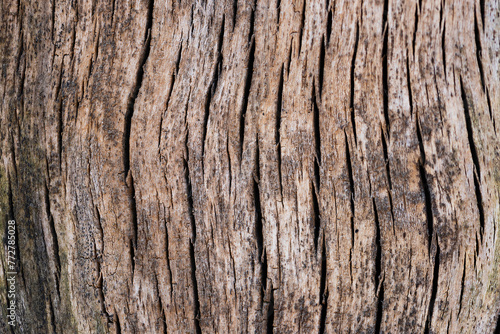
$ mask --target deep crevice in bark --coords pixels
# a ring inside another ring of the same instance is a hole
[[[272,334],[273,333],[274,323],[274,315],[275,317],[274,310],[274,291],[272,283],[271,283],[269,288],[271,289],[270,294],[270,299],[268,308],[267,319],[267,329],[266,333],[268,334]]]
[[[462,81],[462,78],[460,78],[461,92],[462,99],[464,107],[465,118],[468,135],[469,144],[473,161],[475,167],[474,180],[474,184],[476,199],[479,215],[480,231],[481,241],[483,240],[483,236],[485,221],[483,205],[480,180],[481,177],[479,161],[476,148],[473,137],[473,133],[470,114],[469,109],[469,102],[466,95]]]
[[[182,57],[183,45],[183,41],[181,41],[175,64],[175,74],[177,75],[179,71],[180,64]],[[173,83],[172,81],[172,85],[173,87]]]
[[[474,174],[474,184],[476,199],[479,215],[480,229],[480,233],[481,241],[482,243],[483,239],[485,220],[484,213],[482,195],[480,185],[477,174]]]
[[[250,93],[253,75],[253,71],[255,55],[255,40],[253,37],[250,43],[251,43],[250,51],[248,57],[248,65],[246,74],[244,91],[242,107],[240,114],[239,142],[240,146],[240,162],[241,164],[244,142],[245,122],[248,106],[248,101]],[[253,11],[252,14],[253,17]]]
[[[476,147],[474,142],[473,135],[473,128],[471,122],[471,118],[469,108],[469,101],[467,96],[463,84],[461,76],[460,78],[460,83],[461,95],[464,108],[465,118],[468,137],[469,144],[471,152],[473,163],[480,180],[481,178],[481,174],[479,161]]]
[[[494,116],[493,118],[491,103],[489,93],[489,89],[486,89],[486,94],[487,102],[489,113],[490,118],[492,122],[495,134],[497,132],[496,129],[496,124]]]
[[[416,39],[416,36],[418,27],[419,17],[419,13],[420,5],[417,5],[415,8],[415,12],[414,25],[412,43],[412,48],[413,58],[415,58]]]
[[[123,147],[123,153],[124,175],[126,177],[130,168],[130,138],[131,126],[135,103],[142,84],[144,73],[144,67],[149,56],[151,40],[152,23],[152,14],[154,5],[154,1],[150,0],[147,15],[147,21],[144,39],[145,44],[140,57],[133,87],[129,97],[124,124]]]
[[[333,9],[329,9],[328,12],[327,18],[326,33],[327,38],[326,43],[328,46],[329,44],[331,35],[331,31],[333,22],[333,13],[332,15]]]
[[[322,97],[323,87],[324,73],[325,63],[324,65],[325,59],[325,46],[326,48],[324,35],[323,34],[320,44],[319,66],[318,81],[318,92],[321,99]]]
[[[313,84],[312,94],[313,114],[313,123],[314,131],[313,129],[315,144],[316,159],[319,164],[321,164],[321,142],[320,123],[319,110],[316,99],[316,97],[315,88]],[[319,182],[317,185],[319,186]]]
[[[413,100],[411,84],[410,76],[410,72],[409,59],[408,51],[407,49],[406,60],[406,67],[407,81],[407,85],[409,97],[410,116],[412,117],[413,115]]]
[[[315,252],[317,255],[320,232],[321,224],[321,223],[319,207],[317,195],[317,193],[320,190],[315,188],[317,187],[311,182],[312,204],[313,213],[314,217],[313,219],[314,223],[314,242]]]
[[[431,252],[432,239],[434,234],[434,227],[432,205],[432,199],[430,191],[426,173],[423,164],[419,164],[419,169],[420,177],[424,193],[426,216],[428,235],[428,249],[429,255]]]
[[[252,2],[251,6],[252,8],[250,15],[249,26],[248,43],[250,44],[254,38],[255,19],[255,6]]]
[[[462,275],[461,282],[461,287],[459,301],[459,308],[458,317],[460,316],[462,309],[462,304],[464,289],[464,283],[466,270],[467,258],[467,254],[465,254],[464,258],[464,262]]]
[[[438,286],[439,269],[440,257],[440,249],[436,239],[436,253],[434,261],[433,278],[431,290],[431,297],[429,303],[428,317],[426,323],[424,333],[429,334],[431,329],[430,330],[431,325],[434,308],[434,304],[436,299]]]
[[[474,32],[475,36],[476,52],[476,58],[478,66],[480,77],[481,86],[484,92],[486,91],[485,84],[483,68],[482,59],[482,52],[481,43],[478,24],[477,17],[474,12]]]
[[[263,241],[263,233],[262,214],[260,196],[259,181],[260,183],[260,168],[259,163],[260,159],[259,148],[259,142],[257,137],[256,144],[255,172],[255,175],[253,181],[253,191],[255,210],[255,232],[258,250],[258,256],[260,261],[262,262],[263,252],[264,248]]]
[[[323,334],[325,331],[327,314],[328,302],[328,296],[329,294],[326,286],[327,278],[327,271],[326,246],[325,235],[323,234],[322,246],[321,265],[320,293],[320,298],[321,308],[320,319],[319,334]]]
[[[166,258],[168,269],[169,282],[170,286],[170,293],[172,301],[173,299],[173,280],[171,263],[170,258],[169,239],[168,225],[166,221],[165,224],[165,228],[166,234],[165,238],[166,242],[165,246]]]
[[[305,27],[305,18],[306,4],[306,0],[302,0],[303,2],[302,6],[301,19],[299,30],[299,48],[297,56],[300,57],[301,49],[302,51],[303,38]]]
[[[359,38],[359,21],[356,24],[356,33],[355,41],[354,50],[351,63],[350,80],[350,101],[351,121],[355,143],[357,144],[356,126],[355,119],[354,93],[355,91],[355,66],[358,46]]]
[[[385,135],[383,131],[383,129],[381,129],[381,137],[383,150],[385,169],[386,167],[386,172],[389,188],[389,198],[390,196],[390,191],[392,188],[392,184],[390,170],[390,166],[389,162],[387,144],[385,139]]]
[[[233,0],[232,8],[233,10],[232,25],[232,27],[233,33],[236,25],[237,16],[238,6],[238,0]]]
[[[284,74],[284,66],[282,65],[279,82],[278,91],[276,111],[276,121],[275,128],[276,126],[275,142],[277,149],[277,161],[278,165],[277,167],[279,175],[279,180],[280,192],[282,198],[283,196],[282,176],[281,165],[281,136],[280,132],[281,126],[281,118],[282,106],[283,102],[282,100],[283,96]]]
[[[387,20],[388,12],[388,0],[384,0],[384,4],[382,24],[383,39],[382,56],[381,54],[382,64],[382,74],[383,96],[383,108],[385,124],[385,132],[389,140],[390,138],[390,131],[389,108],[389,98],[388,75],[388,45],[389,25]]]
[[[54,310],[52,299],[53,298],[48,297],[49,303],[49,307],[50,321],[52,329],[54,333],[58,333],[57,328],[56,316]]]
[[[277,14],[277,25],[279,25],[280,20],[281,4],[281,0],[277,0],[276,6]]]
[[[191,274],[191,278],[193,287],[194,299],[194,323],[195,329],[197,334],[201,334],[201,328],[199,322],[201,316],[200,311],[200,303],[198,291],[198,286],[196,276],[196,267],[194,247],[194,242],[190,240],[190,252]]]
[[[348,173],[350,192],[350,199],[351,217],[351,221],[355,215],[355,207],[354,203],[355,193],[355,189],[353,177],[353,174],[351,158],[349,146],[349,142],[347,136],[347,135],[344,130],[345,139],[346,153],[345,151],[346,157],[346,161]]]
[[[383,279],[381,282],[382,268],[382,253],[381,242],[380,223],[377,209],[374,197],[372,200],[376,231],[375,241],[376,243],[375,273],[375,290],[377,294],[377,308],[376,312],[375,333],[380,333],[380,330],[382,322],[383,302],[384,296],[384,292]]]

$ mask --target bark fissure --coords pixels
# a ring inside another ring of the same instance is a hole
[[[264,249],[263,234],[262,211],[261,207],[260,194],[259,184],[260,180],[260,167],[259,163],[260,159],[259,144],[258,136],[257,135],[256,146],[255,169],[255,173],[253,181],[253,191],[255,211],[255,232],[257,244],[258,252],[258,257],[262,264],[263,261]]]
[[[102,254],[98,254],[96,246],[95,239],[93,245],[93,250],[95,258],[97,273],[98,276],[97,281],[94,287],[97,288],[99,300],[101,307],[101,312],[105,317],[108,322],[112,317],[108,312],[106,307],[104,291],[103,286],[104,279],[101,266],[102,258]],[[99,209],[95,207],[96,216],[97,220],[97,227],[99,235],[101,239],[101,243],[104,247],[104,236]]]
[[[390,164],[388,156],[388,151],[387,144],[385,138],[385,132],[384,134],[382,127],[381,130],[381,136],[383,151],[384,160],[389,189],[388,191],[390,199],[391,199],[391,193],[392,185],[390,169]]]
[[[475,169],[477,173],[479,179],[481,179],[481,173],[479,161],[476,146],[474,142],[473,135],[473,129],[471,121],[471,117],[469,109],[469,101],[467,96],[463,85],[462,79],[460,76],[460,82],[461,96],[463,104],[467,131],[470,150]]]
[[[236,24],[238,8],[238,0],[233,0],[232,6],[233,12],[232,23],[232,27],[233,33],[236,25]]]
[[[413,31],[412,44],[412,48],[413,58],[415,58],[416,40],[417,33],[419,20],[419,14],[420,6],[418,3],[415,7],[414,27]]]
[[[200,303],[198,291],[198,286],[196,276],[196,264],[195,257],[194,244],[192,240],[190,242],[190,253],[191,275],[191,279],[193,287],[194,309],[194,313],[193,318],[196,334],[201,334],[202,333],[200,325],[200,320],[201,316],[200,311]]]
[[[318,203],[317,192],[319,192],[319,189],[316,189],[316,187],[312,181],[311,183],[312,205],[313,212],[314,230],[314,242],[315,252],[317,255],[320,234],[321,224],[319,205]]]
[[[359,39],[359,22],[356,23],[355,41],[353,54],[351,63],[350,80],[350,105],[349,105],[351,113],[351,121],[355,143],[357,144],[356,124],[355,119],[355,107],[354,103],[355,87],[355,69],[357,52]]]
[[[276,122],[275,126],[276,130],[275,137],[275,142],[277,150],[277,164],[278,164],[277,168],[279,176],[279,183],[281,198],[283,198],[282,172],[281,165],[281,132],[280,134],[281,126],[281,116],[283,104],[282,97],[283,99],[284,73],[284,65],[282,65],[279,82],[278,91],[276,111]]]
[[[489,112],[490,120],[492,121],[493,127],[495,134],[497,133],[496,126],[495,118],[493,116],[492,111],[491,102],[489,94],[489,89],[486,89],[486,95],[488,108]]]
[[[223,14],[221,26],[218,38],[217,47],[217,56],[211,80],[207,88],[207,91],[205,95],[205,108],[203,124],[202,137],[202,150],[201,155],[203,159],[202,163],[204,166],[204,154],[207,143],[206,143],[208,127],[208,123],[210,114],[210,107],[212,99],[217,89],[219,77],[220,77],[222,70],[223,57],[222,48],[224,40],[225,21],[225,17]]]
[[[50,201],[49,196],[49,191],[47,183],[45,183],[45,204],[46,210],[49,226],[50,236],[53,248],[51,253],[47,248],[47,253],[51,255],[55,261],[56,271],[54,274],[55,280],[56,290],[60,298],[60,288],[59,283],[61,268],[61,263],[59,255],[59,244],[54,221],[51,211]]]
[[[385,124],[385,133],[388,139],[390,139],[390,131],[389,108],[389,98],[388,75],[388,47],[389,25],[387,19],[389,7],[388,6],[388,0],[385,0],[384,3],[382,23],[383,41],[382,53],[381,57],[382,61],[382,70],[383,102],[383,108]]]
[[[409,97],[410,116],[412,117],[413,115],[413,98],[411,84],[410,74],[410,70],[409,59],[408,51],[407,49],[406,60],[406,71],[407,85]]]
[[[168,224],[165,220],[165,234],[166,232],[165,239],[165,244],[166,250],[165,248],[166,255],[166,259],[168,268],[168,272],[170,288],[170,296],[172,301],[173,299],[173,288],[174,290],[173,283],[172,268],[170,258],[169,239]]]
[[[331,36],[331,32],[333,21],[333,10],[334,9],[330,8],[328,10],[326,28],[326,37],[327,35],[326,45],[329,45],[330,40]]]
[[[201,316],[200,311],[200,301],[198,291],[198,284],[196,276],[196,270],[195,247],[197,234],[196,223],[194,215],[193,196],[189,165],[189,149],[187,144],[188,140],[189,132],[186,132],[186,142],[185,146],[186,152],[186,157],[184,160],[184,180],[186,189],[187,205],[187,212],[191,227],[191,237],[189,241],[190,266],[191,272],[191,283],[193,288],[194,310],[193,318],[195,329],[197,334],[201,334],[201,329],[199,321]]]
[[[268,309],[267,318],[267,328],[266,332],[267,334],[271,334],[273,333],[274,323],[275,312],[274,307],[274,290],[272,283],[271,283],[269,288],[271,289],[270,292],[270,297]]]
[[[355,209],[355,205],[354,201],[355,197],[355,187],[354,183],[352,165],[348,139],[347,135],[344,130],[346,153],[345,151],[346,156],[346,160],[348,175],[349,182],[350,198],[351,220],[352,236],[352,241],[354,244],[354,225]]]
[[[321,306],[320,320],[319,329],[319,334],[323,334],[325,331],[327,315],[328,303],[328,295],[329,295],[326,282],[327,282],[327,268],[326,247],[325,236],[323,233],[322,243],[321,266],[320,290],[319,299]]]
[[[131,125],[134,112],[134,106],[142,84],[144,73],[144,68],[150,53],[151,40],[153,5],[154,7],[154,1],[150,0],[148,7],[147,21],[144,39],[144,45],[139,61],[134,83],[129,98],[125,115],[123,142],[123,153],[124,175],[127,176],[130,168],[130,139]]]
[[[382,273],[382,254],[381,241],[380,224],[376,204],[374,198],[372,198],[372,202],[373,206],[374,216],[376,231],[375,241],[376,245],[375,270],[375,288],[377,300],[376,318],[375,325],[375,333],[380,333],[380,330],[382,322],[383,305],[384,297],[384,292],[383,279],[381,279]]]
[[[251,43],[250,51],[248,56],[247,67],[247,74],[246,72],[244,91],[243,98],[242,109],[240,113],[240,127],[239,132],[240,138],[240,164],[242,160],[243,148],[244,144],[245,124],[246,115],[248,110],[248,103],[251,87],[254,67],[255,51],[255,40],[256,39],[252,38],[250,43]],[[250,33],[253,34],[253,21],[252,26]]]
[[[321,40],[321,44],[319,58],[318,85],[318,91],[320,99],[322,98],[323,88],[324,73],[325,63],[325,49],[326,47],[324,35],[323,35]]]
[[[280,21],[281,4],[281,0],[277,0],[276,4],[277,16],[277,25],[279,25]]]
[[[302,0],[302,4],[301,19],[299,29],[299,49],[297,55],[299,58],[301,53],[303,42],[303,37],[305,28],[305,24],[306,4],[306,0]]]
[[[429,334],[431,329],[432,320],[435,302],[437,294],[438,286],[439,271],[440,257],[440,249],[438,243],[436,239],[436,252],[434,260],[433,279],[432,278],[431,296],[429,302],[428,316],[424,332],[425,334]]]
[[[480,77],[481,86],[484,92],[486,92],[485,82],[483,69],[482,58],[482,53],[481,42],[478,24],[477,17],[474,10],[474,33],[475,37],[476,53],[476,58],[478,66]]]
[[[477,175],[474,175],[474,186],[479,216],[480,228],[481,243],[483,241],[483,237],[485,224],[485,219],[482,195],[480,185],[480,183]]]
[[[432,239],[434,235],[434,226],[432,208],[432,199],[430,191],[426,173],[423,164],[419,164],[419,168],[420,178],[422,186],[425,203],[426,215],[427,226],[428,236],[428,251],[430,255],[431,253]]]
[[[466,266],[467,262],[467,255],[465,252],[464,258],[464,262],[462,274],[461,283],[461,287],[459,301],[459,306],[458,317],[460,316],[462,309],[462,303],[464,291],[465,283]]]

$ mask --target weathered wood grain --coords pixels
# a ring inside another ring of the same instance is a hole
[[[500,295],[500,51],[500,3],[496,0],[425,1],[409,0],[354,0],[110,1],[52,0],[48,2],[0,1],[1,30],[0,135],[0,229],[7,235],[7,219],[15,219],[18,226],[18,326],[7,325],[6,254],[0,253],[1,332],[10,333],[490,333],[499,331]]]

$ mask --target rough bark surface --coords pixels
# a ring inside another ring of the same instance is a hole
[[[150,1],[1,0],[0,76],[0,230],[7,235],[7,219],[15,219],[18,226],[18,326],[7,325],[6,307],[2,307],[1,333],[488,333],[499,332],[500,288],[500,9],[499,0],[268,0]],[[0,252],[0,301],[8,305],[5,251]]]

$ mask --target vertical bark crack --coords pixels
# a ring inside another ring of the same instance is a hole
[[[50,237],[52,242],[53,248],[50,252],[47,248],[47,253],[54,257],[55,264],[56,268],[56,272],[54,273],[56,289],[59,297],[60,297],[60,292],[59,281],[60,277],[61,263],[59,255],[59,247],[57,235],[54,222],[53,216],[51,212],[50,202],[49,195],[49,190],[46,182],[45,184],[45,203],[49,226],[50,232]]]
[[[328,305],[328,295],[329,295],[327,287],[327,266],[326,249],[326,245],[325,236],[323,233],[322,243],[321,266],[320,291],[319,299],[321,304],[321,308],[319,330],[319,334],[324,334],[326,325],[326,321]]]
[[[428,316],[424,332],[426,334],[430,333],[433,314],[435,301],[436,300],[438,285],[439,270],[440,256],[440,250],[439,245],[436,240],[436,252],[434,260],[433,278],[431,290],[431,295],[429,303]]]
[[[470,113],[469,108],[469,101],[467,96],[463,84],[461,76],[460,79],[461,94],[464,107],[465,118],[469,144],[471,152],[471,154],[475,169],[474,178],[474,185],[479,216],[480,230],[481,242],[483,239],[484,226],[485,222],[482,197],[480,179],[481,181],[481,173],[478,155],[477,152],[473,137],[473,131]]]
[[[278,91],[276,111],[276,123],[275,127],[276,127],[275,141],[277,149],[277,158],[279,178],[279,183],[281,198],[283,198],[282,176],[281,165],[281,140],[280,136],[281,120],[281,116],[283,104],[282,97],[283,97],[284,73],[284,66],[282,65],[279,82]]]
[[[482,53],[481,42],[478,24],[477,17],[474,12],[474,32],[475,36],[476,52],[476,58],[478,66],[480,76],[481,86],[484,92],[486,91],[485,84],[483,68],[482,59]]]
[[[272,334],[273,333],[274,323],[274,318],[275,314],[274,309],[274,291],[272,283],[271,283],[269,288],[270,290],[270,299],[268,308],[267,319],[267,329],[266,333],[268,334]]]
[[[462,274],[461,283],[461,287],[459,301],[459,308],[458,317],[460,316],[462,309],[462,304],[464,289],[465,284],[464,283],[466,271],[467,258],[467,254],[465,252],[464,261],[463,270]]]
[[[408,51],[407,49],[406,60],[406,67],[407,85],[409,97],[410,115],[413,116],[413,101],[411,84],[410,75],[410,71],[409,58]]]
[[[354,50],[351,63],[350,80],[350,100],[351,122],[353,131],[354,139],[357,146],[357,136],[356,132],[355,113],[354,97],[355,93],[355,66],[358,46],[359,38],[359,21],[356,24],[356,33],[355,41]]]
[[[196,334],[202,334],[200,325],[199,320],[201,316],[200,311],[200,304],[198,292],[198,286],[196,276],[196,265],[195,258],[194,245],[193,241],[190,241],[190,251],[191,273],[191,278],[193,287],[194,299],[194,323]]]
[[[383,95],[383,107],[385,123],[385,132],[389,140],[390,138],[390,131],[389,108],[389,98],[388,75],[388,45],[389,25],[387,20],[388,12],[388,0],[384,1],[383,15],[382,26],[383,35],[383,39],[382,56],[381,54],[382,62],[382,73]]]
[[[325,52],[326,44],[324,35],[323,35],[321,40],[320,47],[319,63],[318,84],[318,90],[320,98],[322,98],[323,86],[325,62]]]
[[[381,241],[380,224],[376,205],[374,197],[372,198],[372,202],[373,206],[375,223],[376,229],[376,235],[375,239],[376,245],[375,271],[375,291],[377,291],[377,305],[375,327],[375,333],[380,333],[382,319],[384,292],[383,280],[381,280],[382,270],[382,262],[381,258],[382,252],[381,245]]]
[[[299,48],[297,56],[299,57],[302,49],[303,39],[304,32],[305,28],[305,18],[306,4],[306,0],[303,0],[302,4],[301,19],[299,31]]]
[[[245,122],[248,106],[248,101],[250,93],[252,81],[254,67],[255,47],[256,43],[254,37],[249,37],[251,45],[247,63],[247,71],[245,79],[245,84],[243,98],[242,109],[240,113],[240,127],[239,131],[240,139],[240,163],[241,165],[244,142]],[[253,36],[253,21],[254,12],[252,11],[251,27],[249,35]]]

